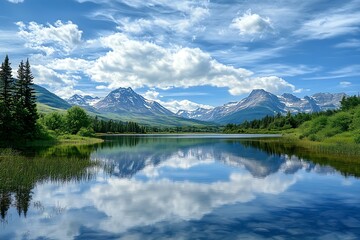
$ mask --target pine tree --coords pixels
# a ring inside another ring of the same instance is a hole
[[[15,85],[13,103],[14,104],[13,121],[14,128],[12,132],[12,134],[15,138],[23,135],[25,131],[26,122],[25,124],[25,122],[28,115],[28,112],[25,107],[25,72],[24,65],[23,61],[21,61],[17,73],[17,79]]]
[[[20,103],[22,104],[20,105],[24,105],[25,87],[25,67],[23,62],[22,60],[17,71],[18,75],[17,76],[17,80],[15,86],[16,89],[15,94],[15,102]]]
[[[28,58],[27,60],[24,67],[24,110],[25,108],[27,112],[27,116],[25,119],[25,131],[31,138],[35,132],[36,128],[36,122],[38,118],[37,110],[36,105],[36,98],[35,91],[33,87],[33,80],[34,78],[31,72],[31,69],[30,64]]]
[[[5,59],[1,66],[0,75],[0,103],[1,107],[0,116],[0,139],[6,142],[10,140],[12,135],[13,125],[13,121],[12,116],[14,108],[13,99],[13,89],[14,81],[12,77],[12,71],[9,60],[8,56],[6,55]]]
[[[0,74],[0,99],[3,103],[5,108],[11,109],[13,92],[13,86],[12,69],[9,60],[8,56],[7,54],[4,61],[2,64]]]

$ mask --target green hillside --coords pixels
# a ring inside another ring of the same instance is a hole
[[[53,108],[60,109],[67,109],[71,107],[71,105],[61,98],[56,95],[52,93],[46,89],[38,85],[34,85],[35,93],[36,91],[37,102],[48,106]]]
[[[300,139],[306,139],[317,142],[334,143],[355,143],[360,144],[360,105],[351,109],[340,111],[333,114],[329,116],[320,116],[316,117],[311,120],[304,123],[296,130],[296,132]]]
[[[209,126],[213,126],[217,124],[205,122],[197,120],[187,119],[176,116],[156,115],[146,115],[135,113],[124,113],[120,114],[112,113],[99,113],[87,110],[88,114],[94,117],[97,116],[101,119],[113,120],[127,122],[129,121],[136,122],[142,125],[162,127],[192,126],[199,127]],[[38,104],[37,104],[39,112],[45,114],[56,111],[63,111],[70,108],[72,106],[61,98],[42,87],[34,84],[34,88],[36,92],[37,100]]]

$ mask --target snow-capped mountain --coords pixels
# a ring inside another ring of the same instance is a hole
[[[67,100],[67,101],[69,104],[78,106],[87,107],[95,105],[101,99],[98,97],[94,97],[87,95],[84,96],[76,94],[74,95],[68,99]]]
[[[184,117],[198,120],[215,122],[223,124],[230,123],[240,123],[246,120],[251,120],[261,118],[267,115],[273,115],[277,113],[281,113],[283,114],[289,111],[292,113],[307,112],[307,113],[323,111],[330,109],[337,109],[340,105],[340,101],[345,94],[343,93],[334,94],[326,93],[319,93],[312,96],[305,96],[304,98],[300,98],[288,93],[278,96],[261,89],[257,89],[252,91],[249,96],[238,102],[231,102],[221,106],[210,109],[204,109],[200,108],[194,111],[188,111],[182,110],[177,113],[177,115]]]
[[[342,93],[330,94],[332,93],[317,93],[312,96],[318,106],[320,106],[321,110],[325,110],[323,111],[330,109],[330,110],[339,108],[340,106],[340,102],[345,95],[346,97],[346,94]]]
[[[138,113],[145,114],[174,116],[175,114],[170,111],[155,101],[148,100],[143,97],[135,92],[130,88],[120,88],[115,90],[108,94],[105,98],[94,105],[97,110],[101,112],[114,113]]]
[[[319,107],[314,99],[307,96],[306,96],[302,99],[298,98],[295,96],[291,94],[287,93],[283,94],[277,98],[285,105],[284,111],[289,111],[293,113],[306,112],[306,113],[317,112],[321,111],[321,108]]]

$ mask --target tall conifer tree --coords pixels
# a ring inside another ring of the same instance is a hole
[[[33,137],[34,132],[35,134],[36,125],[36,121],[38,118],[37,110],[36,105],[36,98],[35,91],[33,87],[33,80],[34,78],[31,72],[31,69],[30,64],[28,58],[24,66],[24,82],[23,87],[24,95],[23,99],[24,109],[26,109],[27,113],[27,115],[24,122],[25,124],[24,132],[30,136],[28,137]]]
[[[24,61],[21,61],[17,73],[17,79],[15,84],[14,97],[14,111],[13,116],[14,126],[13,135],[16,137],[24,136],[25,131],[26,127],[26,119],[29,115],[27,110],[25,107],[25,90],[26,86],[25,77],[25,66],[23,62]]]
[[[1,104],[0,119],[0,134],[1,140],[8,141],[11,137],[12,132],[13,128],[13,124],[12,113],[14,109],[13,94],[14,81],[12,77],[12,71],[9,60],[8,56],[6,55],[5,59],[1,66],[0,77],[0,100]]]

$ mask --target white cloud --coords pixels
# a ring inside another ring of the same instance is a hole
[[[278,64],[272,63],[274,64],[264,64],[256,68],[255,69],[256,75],[275,75],[281,77],[296,76],[308,74],[316,72],[322,69],[319,67],[312,67],[305,65],[294,65],[294,66],[283,64]]]
[[[55,59],[46,66],[49,67],[50,67],[55,70],[69,71],[76,72],[81,72],[85,71],[91,67],[93,63],[92,61],[88,61],[83,59],[77,58],[66,58],[62,59]]]
[[[305,39],[325,39],[347,34],[353,34],[359,31],[360,19],[360,12],[356,12],[352,13],[344,12],[346,13],[338,13],[334,14],[326,13],[325,15],[317,17],[305,22],[300,29],[295,32],[295,35],[303,37]]]
[[[241,16],[233,19],[232,23],[229,27],[239,30],[240,35],[259,35],[261,36],[273,30],[272,24],[270,19],[266,17],[261,17],[260,15],[251,13],[251,10],[249,10]]]
[[[214,59],[207,53],[197,48],[183,48],[179,47],[165,48],[150,42],[132,40],[120,33],[118,33],[99,39],[103,46],[112,50],[96,60],[92,68],[86,72],[94,81],[109,84],[109,89],[114,89],[120,87],[129,87],[138,88],[146,86],[152,88],[152,87],[163,88],[175,87],[210,86],[229,88],[229,92],[233,95],[238,95],[250,92],[253,88],[260,88],[272,92],[295,90],[295,87],[281,78],[273,76],[252,78],[253,73],[245,69],[224,65]]]
[[[299,88],[301,89],[297,89],[293,92],[295,93],[299,93],[308,92],[311,90],[309,89],[307,89]]]
[[[145,99],[153,100],[157,101],[159,96],[159,92],[158,92],[154,90],[148,90],[144,95],[143,93],[143,97],[147,98]]]
[[[46,86],[49,90],[62,97],[67,98],[75,94],[85,94],[82,91],[74,89],[77,83],[80,79],[79,76],[68,73],[59,73],[48,67],[41,65],[33,65],[32,70],[34,77],[34,82],[39,85]]]
[[[26,47],[33,49],[38,50],[48,55],[55,54],[53,53],[69,54],[81,43],[82,31],[78,29],[78,26],[70,21],[64,23],[59,20],[54,23],[54,25],[50,24],[44,25],[33,22],[26,24],[22,22],[17,23],[19,30],[18,35],[26,41]]]
[[[360,65],[350,65],[345,67],[326,73],[328,74],[324,76],[314,77],[305,78],[305,79],[310,80],[316,80],[329,79],[346,78],[360,76]]]
[[[175,113],[176,113],[180,110],[184,110],[191,111],[201,108],[209,109],[213,108],[213,106],[202,104],[196,103],[189,100],[171,100],[173,101],[169,101],[163,102],[165,101],[160,101],[159,103],[171,111]]]
[[[351,82],[343,81],[344,82],[340,82],[340,87],[345,88],[352,86],[352,83]]]
[[[24,2],[24,0],[7,0],[8,2],[15,3],[15,4]]]
[[[178,100],[164,101],[160,99],[159,100],[160,95],[157,91],[153,90],[148,90],[143,96],[147,99],[153,100],[156,101],[171,111],[175,113],[176,113],[180,110],[184,110],[191,111],[195,110],[199,108],[204,108],[208,109],[213,108],[213,106],[202,104],[196,103],[189,100]]]
[[[190,39],[196,35],[196,33],[204,30],[204,26],[200,25],[202,21],[207,18],[210,14],[208,7],[209,3],[207,0],[196,1],[188,0],[162,0],[136,1],[120,0],[116,1],[102,0],[77,0],[80,2],[90,1],[98,3],[104,6],[110,6],[112,11],[105,7],[97,10],[91,14],[92,18],[97,19],[111,21],[118,25],[117,28],[122,32],[133,35],[147,34],[154,42],[161,42],[164,36],[170,34],[180,34]],[[141,13],[134,15],[130,14],[125,16],[123,12],[127,10],[118,11],[117,3],[125,4],[136,11]]]
[[[338,44],[336,45],[335,46],[335,47],[340,48],[360,48],[360,40],[358,39],[350,39],[346,41]]]

